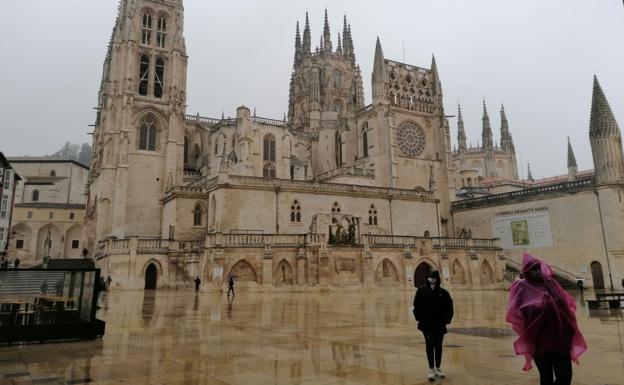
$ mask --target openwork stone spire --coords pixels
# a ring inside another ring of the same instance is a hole
[[[308,13],[306,10],[305,24],[304,28],[302,46],[302,50],[304,55],[308,55],[310,54],[311,46],[311,37],[309,21]]]
[[[294,64],[296,65],[301,61],[302,55],[302,44],[300,34],[299,26],[299,22],[297,21],[296,25],[295,44],[295,53]]]
[[[493,137],[489,118],[485,101],[483,101],[483,106],[482,129],[482,136],[483,148],[488,149],[493,149]]]
[[[458,103],[458,123],[457,121],[458,129],[458,134],[457,138],[458,142],[458,150],[461,152],[466,150],[466,133],[464,127],[464,123],[461,110],[461,107]]]
[[[501,147],[503,151],[510,152],[514,152],[514,146],[511,134],[509,128],[508,122],[504,108],[504,107],[501,103],[501,108],[500,112],[501,118],[501,127],[500,131],[501,141]]]
[[[600,85],[596,76],[594,76],[593,85],[593,91],[591,111],[590,122],[590,136],[594,137],[599,136],[610,136],[614,135],[620,137],[620,130],[609,104]]]
[[[328,19],[327,9],[325,9],[324,25],[323,32],[323,42],[324,48],[326,52],[332,52],[332,46],[330,30]]]

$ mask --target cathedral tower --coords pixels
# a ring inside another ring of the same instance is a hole
[[[154,0],[121,0],[116,21],[104,62],[103,75],[98,98],[98,110],[93,137],[93,158],[88,185],[88,201],[85,234],[88,246],[92,248],[96,241],[112,236],[130,236],[159,237],[162,209],[160,200],[166,188],[176,183],[182,174],[184,131],[184,112],[186,97],[186,78],[187,58],[183,32],[183,0],[158,1]]]
[[[606,98],[596,76],[594,76],[589,135],[593,158],[596,184],[599,185],[620,184],[624,183],[624,159],[623,155],[621,134],[618,125]]]

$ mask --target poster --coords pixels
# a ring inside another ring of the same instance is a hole
[[[522,209],[498,212],[491,220],[492,236],[500,239],[501,247],[505,249],[549,248],[552,247],[552,242],[551,227],[548,207],[535,207]]]
[[[221,279],[223,276],[223,267],[214,267],[213,272],[213,279]]]
[[[413,269],[412,267],[406,267],[405,271],[407,280],[410,281],[412,281],[414,276]]]

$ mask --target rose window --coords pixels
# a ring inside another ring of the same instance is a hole
[[[406,155],[412,157],[417,157],[423,152],[425,145],[425,138],[424,131],[414,123],[410,122],[403,122],[398,128],[396,132],[396,140],[402,152]]]

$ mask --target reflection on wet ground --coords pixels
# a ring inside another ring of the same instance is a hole
[[[196,293],[189,291],[112,291],[106,299],[98,317],[107,321],[107,332],[103,340],[6,347],[0,348],[0,384],[167,384],[255,384],[345,385],[364,384],[425,384],[427,368],[422,335],[417,331],[410,309],[413,292],[402,290],[384,290],[373,292],[298,293],[240,293],[229,299],[224,295]],[[481,292],[455,291],[453,295],[456,309],[454,321],[445,339],[443,365],[448,377],[441,382],[448,384],[538,384],[536,371],[522,373],[522,358],[514,356],[511,347],[514,337],[504,320],[507,292],[485,291]],[[578,307],[579,322],[588,342],[589,350],[574,369],[574,384],[624,384],[624,320],[620,310],[603,311],[590,315],[586,308]]]

